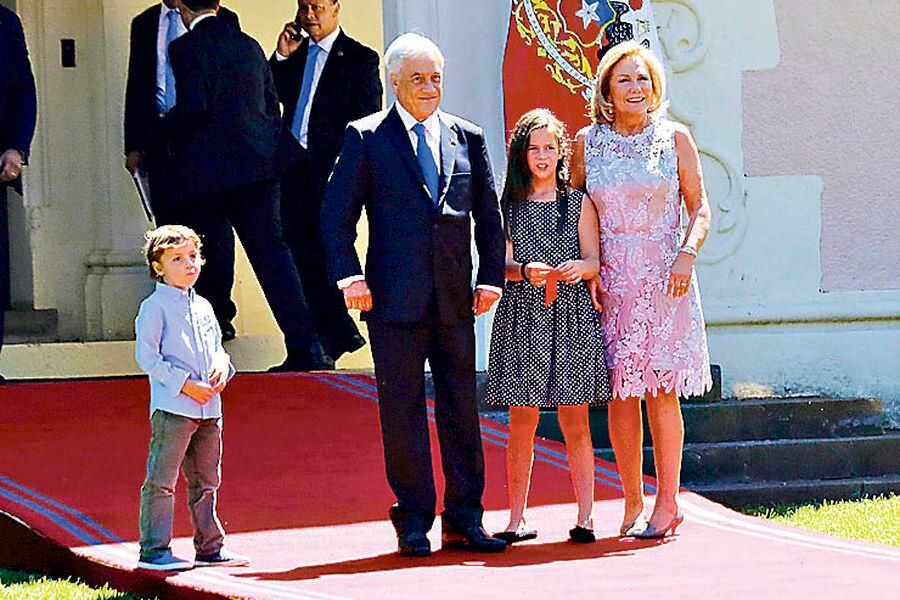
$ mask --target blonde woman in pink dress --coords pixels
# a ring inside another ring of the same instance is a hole
[[[678,503],[684,431],[679,398],[702,394],[712,386],[704,320],[693,266],[710,227],[710,213],[696,144],[686,126],[662,118],[666,85],[662,65],[649,50],[631,41],[612,48],[600,62],[591,110],[594,124],[581,130],[576,137],[572,168],[572,187],[586,189],[597,211],[600,228],[601,264],[599,279],[593,282],[594,299],[601,316],[613,398],[609,406],[609,431],[625,496],[625,512],[620,532],[624,537],[659,538],[674,532],[684,519]],[[645,400],[653,443],[658,488],[652,514],[645,521],[642,473],[642,396]],[[687,212],[686,227],[681,220],[682,204]]]

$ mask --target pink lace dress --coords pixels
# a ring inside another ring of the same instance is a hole
[[[610,383],[614,397],[622,398],[655,393],[660,387],[684,397],[702,394],[712,386],[705,328],[696,276],[692,277],[690,293],[677,299],[665,294],[671,268],[682,241],[681,202],[674,123],[657,118],[641,132],[632,136],[621,136],[606,125],[595,125],[589,131],[585,141],[586,188],[598,212],[601,244],[601,278],[608,293],[603,296],[602,324]]]

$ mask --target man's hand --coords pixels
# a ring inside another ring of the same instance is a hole
[[[127,171],[133,175],[138,173],[143,167],[141,152],[133,151],[126,155],[125,167]]]
[[[550,274],[554,269],[554,267],[545,263],[539,262],[528,262],[524,269],[527,281],[533,285],[539,287],[544,287]]]
[[[277,44],[277,53],[284,57],[288,57],[300,47],[302,40],[300,36],[299,28],[293,21],[285,24],[284,28],[279,36]],[[294,37],[299,38],[294,40]]]
[[[186,380],[181,391],[199,404],[204,405],[215,395],[216,391],[211,385],[201,381]]]
[[[588,287],[590,294],[592,303],[595,309],[599,312],[603,311],[601,300],[601,295],[607,293],[607,292],[603,285],[599,275],[588,281]]]
[[[495,302],[500,298],[500,295],[493,291],[481,288],[476,288],[474,292],[474,297],[472,309],[476,317],[487,313]]]
[[[0,157],[0,182],[7,183],[15,180],[20,176],[22,169],[22,162],[23,158],[21,153],[15,149],[7,149]]]
[[[342,290],[344,295],[345,304],[348,309],[354,309],[364,311],[371,311],[373,304],[372,295],[365,280],[360,280],[354,282]]]

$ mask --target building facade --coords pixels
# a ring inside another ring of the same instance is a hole
[[[725,394],[821,394],[878,396],[900,412],[900,191],[900,122],[888,108],[900,91],[900,81],[889,58],[900,52],[900,2],[856,3],[843,0],[656,0],[652,5],[670,83],[671,117],[690,125],[699,145],[715,220],[698,265],[712,360],[723,367]],[[14,5],[24,22],[39,89],[40,122],[23,204],[12,202],[14,302],[21,308],[56,309],[59,340],[96,341],[128,339],[136,306],[148,287],[137,249],[146,223],[121,162],[122,110],[130,19],[148,4],[134,0],[19,0]],[[502,66],[513,0],[342,0],[345,29],[380,52],[398,33],[413,30],[431,36],[447,54],[444,107],[484,126],[495,171],[503,176],[505,143]],[[273,322],[245,260],[234,291],[240,309],[234,353],[242,367],[255,368],[276,362],[280,351]],[[294,0],[232,0],[226,4],[239,13],[245,28],[270,52],[283,23],[293,18]],[[11,348],[0,356],[0,369],[24,377],[26,349]],[[77,67],[62,68],[59,58],[60,39],[76,39]],[[480,367],[485,367],[490,317],[478,322]],[[365,367],[371,359],[363,352],[341,362],[343,367]],[[564,0],[522,0],[561,7]],[[568,123],[573,132],[585,123]]]

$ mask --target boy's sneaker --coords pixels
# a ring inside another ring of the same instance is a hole
[[[250,564],[249,558],[229,551],[224,548],[215,553],[207,554],[197,554],[195,558],[194,567],[221,566],[230,566],[235,567],[242,566],[246,566]]]
[[[152,557],[140,557],[137,568],[154,571],[182,571],[192,569],[194,565],[188,561],[174,556],[170,553]]]

